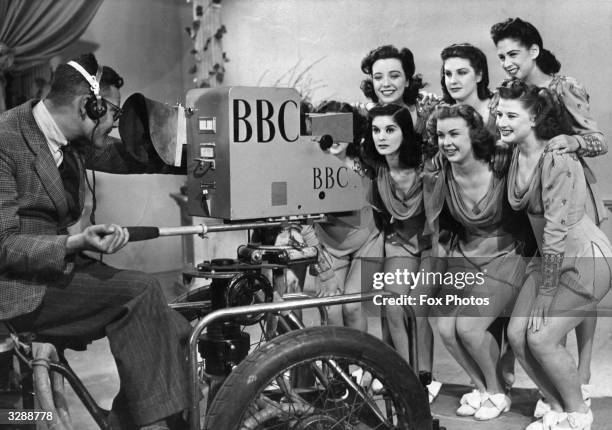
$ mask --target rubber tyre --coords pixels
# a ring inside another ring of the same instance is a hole
[[[213,400],[206,419],[205,428],[211,430],[228,430],[239,429],[249,406],[276,377],[294,365],[323,358],[347,359],[361,364],[366,371],[371,371],[383,384],[393,400],[398,420],[402,423],[397,428],[412,430],[426,430],[432,428],[432,418],[426,393],[415,374],[405,361],[391,348],[380,340],[364,332],[344,327],[323,326],[309,328],[284,334],[263,345],[234,369]]]

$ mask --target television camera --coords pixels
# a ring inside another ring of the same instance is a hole
[[[181,234],[195,234],[264,227],[291,228],[300,224],[326,221],[326,214],[361,210],[365,203],[361,177],[323,149],[334,141],[353,142],[353,118],[351,113],[334,113],[307,115],[300,111],[299,93],[293,88],[226,87],[189,90],[185,108],[177,107],[177,166],[182,143],[186,146],[187,186],[187,206],[189,215],[222,219],[223,224],[165,228],[132,227],[130,234],[132,239]],[[270,269],[275,277],[290,267],[317,262],[317,249],[305,246],[278,246],[250,243],[239,247],[236,259],[220,259],[200,263],[189,275],[212,280],[209,287],[187,293],[186,303],[175,303],[175,308],[197,313],[204,302],[209,306],[192,333],[190,362],[192,374],[192,397],[197,397],[197,350],[204,358],[208,377],[220,382],[211,384],[211,392],[216,395],[219,387],[235,366],[249,355],[250,338],[239,326],[260,322],[265,312],[281,310],[281,332],[305,328],[290,310],[308,306],[324,306],[372,299],[368,294],[302,300],[292,303],[272,303],[275,293],[268,279],[262,275],[262,269]],[[308,415],[300,425],[331,425],[341,418],[322,415]],[[387,417],[365,396],[358,394],[368,407],[373,422],[390,424]],[[344,370],[324,360],[336,370],[355,393],[361,392]],[[438,428],[437,420],[432,420],[425,402],[424,427]],[[411,359],[413,367],[417,368],[416,338],[412,341]],[[412,373],[415,390],[423,390],[420,380]],[[310,365],[319,379],[323,379],[319,367]],[[197,416],[197,404],[193,403],[191,417]],[[404,429],[401,417],[396,424]],[[197,429],[196,419],[190,428]]]

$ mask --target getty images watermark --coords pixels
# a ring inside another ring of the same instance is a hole
[[[421,270],[416,272],[405,269],[397,269],[391,272],[375,272],[372,277],[372,289],[381,291],[386,285],[406,286],[413,291],[417,286],[435,288],[440,287],[453,288],[457,290],[474,287],[484,286],[486,277],[486,269],[482,272],[437,272]],[[434,298],[429,294],[418,294],[412,295],[402,294],[392,297],[386,297],[382,295],[374,295],[373,300],[374,305],[381,306],[413,306],[417,305],[440,306],[488,306],[491,298],[472,295],[448,294]]]
[[[504,257],[447,258],[439,261],[435,260],[423,268],[419,259],[410,257],[393,257],[393,269],[384,269],[389,260],[382,258],[362,259],[361,276],[362,292],[375,292],[372,304],[376,306],[413,306],[416,313],[433,306],[444,312],[460,305],[467,316],[504,317],[516,316],[527,317],[531,315],[531,305],[524,305],[518,308],[514,305],[519,292],[527,288],[534,298],[538,295],[542,280],[542,262],[540,258]],[[577,317],[612,316],[612,294],[608,294],[612,278],[612,257],[566,257],[563,262],[550,311],[550,316]],[[389,295],[389,291],[398,293]]]

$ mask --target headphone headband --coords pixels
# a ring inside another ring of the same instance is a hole
[[[98,65],[97,71],[95,76],[90,74],[78,63],[74,61],[67,62],[67,64],[77,70],[85,79],[89,84],[92,95],[88,97],[85,103],[85,109],[88,117],[95,121],[99,121],[107,112],[107,106],[105,101],[100,94],[100,84],[104,67],[99,64]]]
[[[98,65],[97,71],[95,76],[90,74],[78,63],[74,61],[69,61],[67,64],[77,70],[86,80],[90,85],[90,89],[96,98],[96,99],[100,99],[100,82],[103,69],[101,65]]]

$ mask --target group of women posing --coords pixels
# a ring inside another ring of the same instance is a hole
[[[359,266],[364,257],[385,257],[383,270],[436,271],[485,274],[485,283],[462,288],[426,286],[388,285],[384,288],[397,294],[478,296],[490,298],[488,307],[466,305],[414,306],[419,344],[418,371],[430,376],[433,363],[432,323],[438,329],[445,346],[470,377],[475,389],[461,398],[456,414],[482,420],[492,419],[509,410],[511,404],[508,387],[513,381],[514,355],[542,393],[529,429],[589,429],[593,420],[589,395],[590,364],[597,305],[611,286],[612,245],[598,227],[604,216],[592,174],[583,159],[607,153],[606,141],[589,112],[589,96],[577,80],[559,74],[560,64],[551,52],[545,49],[538,30],[518,17],[494,25],[490,32],[507,79],[493,94],[490,90],[486,56],[471,44],[454,44],[442,50],[442,99],[420,92],[423,86],[410,50],[386,45],[372,50],[362,61],[362,71],[368,75],[361,88],[373,103],[362,110],[368,120],[368,130],[352,142],[334,142],[329,151],[365,177],[370,205],[354,216],[309,233],[323,250],[329,270],[319,270],[326,294],[360,290]],[[389,305],[384,312],[389,341],[408,360],[409,346],[404,308]],[[351,306],[336,316],[337,322],[365,330],[362,308]],[[566,335],[575,329],[579,353],[578,367],[565,346]],[[427,380],[431,402],[437,396],[441,383]],[[503,339],[507,338],[512,349],[502,350]],[[505,325],[505,336],[496,328]]]

